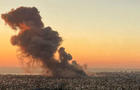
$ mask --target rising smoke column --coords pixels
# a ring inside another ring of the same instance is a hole
[[[82,69],[80,70],[72,66],[71,64],[67,63],[67,65],[57,61],[54,57],[54,54],[57,50],[62,41],[62,38],[59,36],[58,32],[54,31],[51,27],[44,27],[43,23],[41,20],[41,16],[39,15],[39,11],[34,7],[20,7],[14,10],[13,8],[10,12],[1,15],[2,19],[13,29],[15,30],[19,29],[20,30],[18,34],[11,37],[11,41],[12,45],[17,46],[19,47],[20,51],[24,57],[31,57],[34,61],[38,61],[42,63],[44,68],[50,70],[53,76],[62,76],[62,78],[67,71],[68,75],[66,76],[72,76],[70,75],[77,76],[82,75],[78,72],[80,71],[84,75],[86,75]],[[70,57],[70,55],[72,60],[72,56],[69,54],[68,54],[69,58]],[[62,60],[66,60],[68,59],[64,59]],[[60,61],[62,61],[61,59]]]

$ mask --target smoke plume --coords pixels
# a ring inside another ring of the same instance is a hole
[[[15,30],[19,30],[19,31],[18,35],[15,35],[11,37],[11,41],[12,45],[17,46],[18,46],[22,55],[23,56],[32,58],[33,61],[37,62],[42,63],[44,70],[46,70],[46,74],[48,71],[55,77],[69,77],[82,76],[86,76],[86,75],[82,68],[78,68],[77,69],[78,65],[75,60],[75,64],[70,64],[69,61],[72,60],[72,56],[65,51],[65,48],[62,47],[58,49],[59,55],[59,59],[61,60],[56,60],[54,57],[54,55],[58,48],[62,42],[62,38],[60,37],[58,32],[51,29],[53,28],[49,27],[44,27],[44,25],[42,21],[41,22],[41,17],[37,8],[33,7],[20,7],[16,9],[12,9],[10,12],[1,15],[2,19],[13,29]]]

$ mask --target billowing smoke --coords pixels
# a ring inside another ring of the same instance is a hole
[[[52,30],[52,28],[50,27],[44,27],[42,20],[41,22],[41,17],[37,8],[33,7],[20,7],[16,9],[12,9],[10,12],[1,15],[2,18],[11,28],[15,30],[19,30],[19,31],[18,35],[15,35],[11,37],[11,41],[12,45],[17,46],[18,46],[22,55],[23,56],[32,58],[33,61],[37,62],[42,63],[44,70],[46,70],[46,74],[47,73],[49,69],[49,74],[51,71],[52,76],[57,77],[69,77],[82,76],[86,76],[86,75],[82,68],[76,68],[80,66],[74,61],[75,63],[70,64],[69,61],[72,60],[72,56],[66,52],[65,53],[65,48],[62,47],[58,49],[59,55],[59,59],[61,60],[56,60],[54,57],[54,55],[62,41],[62,39],[59,35],[57,31]]]

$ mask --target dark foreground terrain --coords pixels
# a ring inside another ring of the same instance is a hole
[[[133,72],[129,73],[125,72],[121,72],[117,73],[97,73],[95,76],[83,78],[54,78],[37,75],[0,75],[0,90],[140,90],[140,73],[138,72]]]

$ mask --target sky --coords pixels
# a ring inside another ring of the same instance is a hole
[[[140,68],[140,17],[140,0],[0,0],[0,14],[5,13],[12,9],[12,8],[16,8],[22,6],[33,7],[37,7],[40,12],[41,17],[42,15],[42,20],[45,24],[45,26],[51,26],[54,30],[58,31],[63,38],[63,42],[61,46],[64,46],[68,52],[72,54],[74,60],[81,64],[86,64],[90,67],[97,68]],[[18,49],[17,47],[11,45],[10,41],[10,37],[18,32],[12,30],[7,24],[6,26],[4,22],[0,17],[0,67],[19,67],[21,62],[17,59]]]

